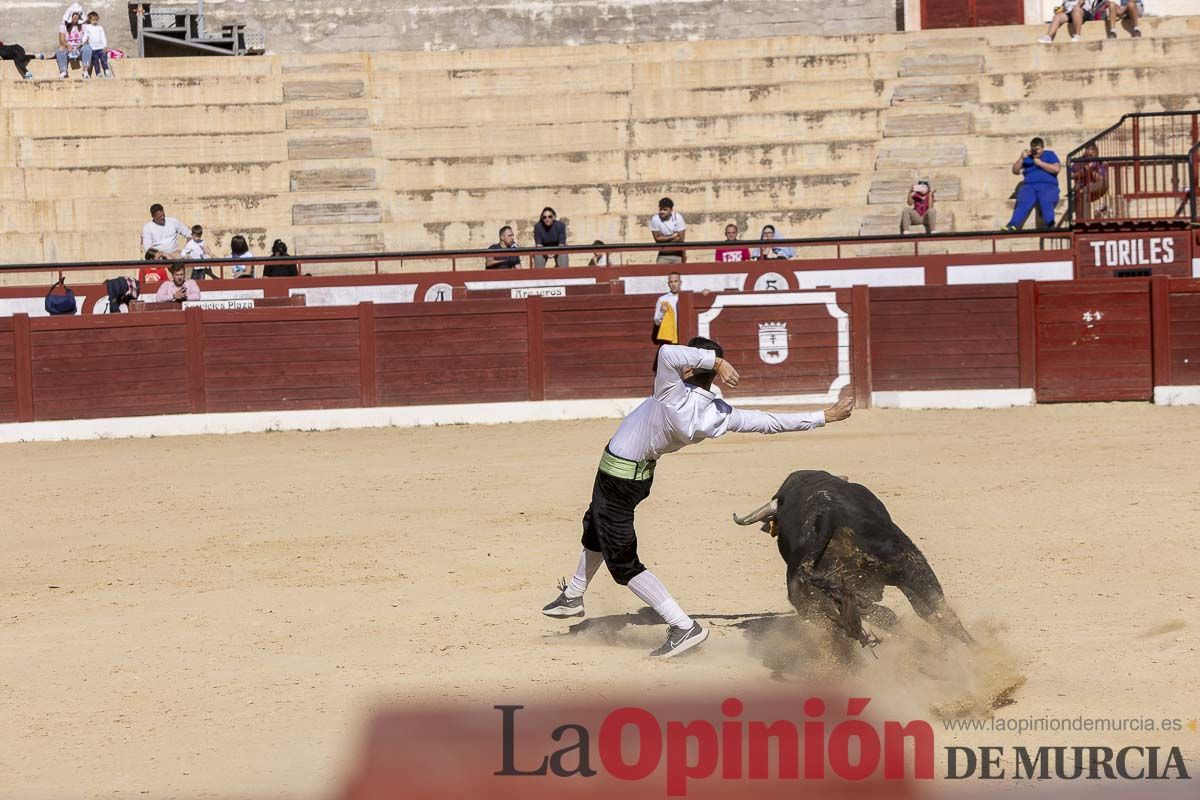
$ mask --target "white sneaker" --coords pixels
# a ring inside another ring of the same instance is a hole
[[[114,77],[113,73],[111,69],[106,69],[104,73],[105,77],[109,78],[113,78]]]
[[[1038,42],[1044,44],[1051,44],[1054,40],[1048,35],[1044,35],[1038,39]]]
[[[86,72],[82,74],[82,80],[86,80],[90,79],[91,76],[87,73]]]
[[[1082,39],[1081,35],[1078,34],[1071,36],[1070,42],[1078,42],[1082,41]]]
[[[28,71],[27,70],[24,74],[24,78],[27,80],[33,80],[34,77],[32,73]]]
[[[60,79],[65,79],[69,76],[68,75],[66,71],[60,71]]]

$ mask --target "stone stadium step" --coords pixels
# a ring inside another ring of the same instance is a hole
[[[284,107],[275,103],[262,103],[254,105],[239,104],[184,106],[90,107],[86,113],[70,114],[47,113],[46,109],[16,108],[9,111],[11,135],[36,139],[49,138],[60,140],[79,138],[123,137],[134,131],[140,136],[166,136],[195,134],[199,120],[212,130],[230,134],[280,131],[284,126]]]
[[[223,75],[201,78],[154,78],[103,80],[58,79],[56,71],[53,80],[3,81],[1,98],[5,109],[120,108],[217,106],[234,104],[245,106],[282,102],[282,86],[275,75]],[[185,59],[204,62],[210,59]],[[152,59],[159,62],[173,59]]]
[[[113,197],[100,204],[90,197],[32,201],[6,201],[0,220],[0,233],[17,233],[28,231],[86,233],[90,231],[111,230],[113,219],[130,220],[129,230],[125,234],[126,245],[121,250],[134,250],[141,228],[140,220],[146,219],[149,202],[143,194]],[[286,195],[227,195],[215,198],[194,199],[190,197],[167,194],[153,198],[166,206],[169,214],[188,225],[200,221],[207,227],[235,228],[250,219],[263,220],[285,217],[291,205]],[[135,251],[129,253],[130,258],[139,254]]]
[[[862,222],[858,232],[859,236],[884,236],[899,235],[900,219],[904,204],[899,204],[894,211],[886,212],[874,211],[862,217]],[[947,232],[955,230],[955,213],[957,204],[952,205],[939,202],[936,207],[937,215],[937,225],[935,230],[942,232]]]
[[[802,56],[789,55],[773,56],[748,55],[755,50],[751,44],[739,58],[727,60],[700,60],[677,62],[641,63],[634,67],[634,85],[670,89],[707,89],[734,86],[771,85],[808,80],[840,80],[855,79],[879,73],[876,62],[882,59],[883,55],[867,52],[850,52],[832,55]]]
[[[342,135],[325,135],[305,136],[289,135],[286,140],[287,154],[286,158],[292,160],[344,159],[367,158],[374,156],[373,138],[368,130],[361,133],[349,133]]]
[[[415,72],[390,72],[372,75],[370,79],[370,95],[373,101],[389,102],[436,98],[442,101],[449,99],[483,98],[495,100],[499,98],[539,98],[545,94],[539,92],[546,82],[545,67],[466,69],[449,69],[443,67]],[[555,85],[586,87],[589,92],[631,92],[635,86],[631,66],[603,63],[565,66],[555,70]]]
[[[910,137],[945,137],[970,134],[975,129],[971,112],[929,112],[919,113],[890,114],[883,126],[883,138]]]
[[[462,125],[517,125],[544,121],[562,123],[625,120],[629,118],[629,96],[625,93],[581,92],[546,95],[541,98],[541,114],[527,102],[510,103],[484,98],[468,98],[448,103],[411,102],[391,103],[377,106],[373,109],[377,127],[408,129]]]
[[[296,202],[298,195],[293,194],[288,196],[292,203],[291,210],[292,224],[296,226],[325,225],[343,225],[363,223],[378,223],[384,220],[379,200],[322,201],[318,202]]]
[[[223,163],[182,166],[176,165],[161,165],[150,171],[138,166],[81,168],[77,169],[23,169],[23,184],[11,184],[4,178],[8,170],[0,170],[0,195],[7,199],[46,200],[73,199],[79,197],[79,185],[85,185],[97,196],[107,198],[113,197],[144,196],[171,198],[181,194],[193,199],[229,197],[232,189],[241,194],[264,196],[288,191],[288,164],[282,160],[262,163]]]
[[[287,160],[286,137],[281,133],[175,135],[171,136],[135,136],[92,138],[52,138],[42,139],[22,138],[19,143],[21,165],[30,168],[103,168],[132,166],[153,167],[162,166],[278,162]]]
[[[881,145],[874,167],[880,170],[910,168],[921,170],[936,166],[964,166],[967,162],[967,148],[966,144],[938,143],[936,147],[927,142],[919,145],[915,143],[908,147],[902,143]]]
[[[900,78],[980,74],[984,73],[984,58],[980,55],[953,55],[942,53],[903,58],[901,62],[899,73]]]
[[[344,79],[342,80],[294,80],[284,81],[282,85],[284,102],[293,103],[310,101],[362,99],[367,95],[366,81],[362,79]]]
[[[727,114],[733,109],[743,109],[758,113],[879,107],[883,102],[885,81],[871,78],[822,81],[822,93],[814,93],[810,81],[761,85],[679,89],[662,87],[638,88],[631,93],[632,116],[637,119],[648,119],[695,116],[714,116]]]
[[[1197,41],[1197,61],[1191,64],[1179,64],[1151,70],[1140,67],[1090,68],[1056,72],[1024,72],[989,75],[987,79],[980,81],[980,99],[985,103],[1023,103],[1031,101],[1073,102],[1085,98],[1103,98],[1111,96],[1139,97],[1157,94],[1176,95],[1196,91],[1195,75],[1200,59],[1200,41]]]
[[[1079,129],[1080,135],[1069,145],[1071,149],[1115,122],[1132,108],[1146,112],[1169,111],[1200,108],[1200,84],[1194,84],[1190,92],[1182,94],[1153,93],[1125,96],[1111,95],[1067,102],[1050,100],[978,104],[973,109],[976,133],[983,135],[1007,134],[1029,136],[1044,128],[1054,127]],[[1065,151],[1058,154],[1065,157]]]
[[[826,172],[863,173],[871,170],[876,157],[878,138],[841,141],[782,141],[771,144],[685,148],[628,149],[628,174],[630,181],[667,181],[679,178],[711,178],[718,175],[736,178],[766,177],[802,171],[809,174]]]
[[[322,130],[370,127],[370,113],[368,108],[360,106],[351,107],[307,107],[286,109],[284,127],[289,130]]]
[[[633,122],[633,143],[640,148],[711,146],[725,144],[740,146],[803,138],[820,141],[857,140],[879,135],[883,110],[876,108],[818,111],[769,114],[747,114],[712,117],[693,117]]]
[[[289,175],[289,187],[292,192],[324,192],[350,190],[373,190],[378,188],[377,171],[372,167],[326,167],[313,169],[291,169]]]
[[[626,148],[630,143],[628,123],[621,121],[561,123],[547,122],[537,124],[500,124],[489,126],[486,139],[481,136],[480,129],[473,124],[453,124],[448,126],[406,130],[401,135],[395,131],[377,130],[373,133],[377,156],[394,159],[470,158],[521,155],[542,152],[581,152]]]
[[[895,106],[912,103],[961,104],[978,102],[980,91],[977,81],[936,81],[920,80],[894,84],[890,105]]]

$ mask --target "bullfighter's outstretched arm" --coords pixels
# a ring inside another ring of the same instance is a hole
[[[754,432],[768,434],[808,430],[845,419],[849,416],[853,407],[853,398],[846,398],[823,411],[787,414],[732,408],[728,420],[728,430],[735,432]]]

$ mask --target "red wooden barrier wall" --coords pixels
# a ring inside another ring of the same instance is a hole
[[[0,422],[159,414],[640,396],[652,387],[651,295],[591,296],[333,307],[30,318],[24,315],[0,319]],[[680,295],[681,336],[686,339],[701,328],[720,341],[744,378],[732,396],[824,395],[837,380],[866,406],[873,390],[1037,388],[1038,401],[1147,400],[1156,385],[1200,385],[1200,280],[1159,278],[961,287],[915,287],[842,290],[800,294]]]
[[[1154,385],[1152,371],[1149,280],[1108,280],[1087,283],[1068,292],[1063,284],[1038,286],[1037,320],[1038,371],[1037,398],[1043,402],[1066,401],[1073,402],[1152,399]]]
[[[871,291],[871,352],[874,390],[904,390],[1010,388],[1021,387],[1018,354],[1018,292],[1016,284],[979,286],[883,288]]]

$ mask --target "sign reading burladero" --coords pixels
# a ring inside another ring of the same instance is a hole
[[[669,797],[686,797],[689,782],[714,778],[726,781],[798,780],[891,781],[935,779],[935,741],[933,725],[923,720],[873,722],[860,718],[871,698],[848,697],[843,719],[828,725],[826,701],[812,696],[802,702],[803,719],[743,719],[744,702],[728,697],[720,705],[721,719],[661,719],[646,708],[625,706],[604,715],[596,732],[576,721],[554,726],[540,751],[532,751],[530,730],[518,731],[523,705],[493,705],[500,715],[501,767],[492,775],[508,777],[592,778],[603,772],[620,781],[643,781],[665,773],[665,794]],[[1129,746],[1116,749],[1101,746],[981,747],[946,746],[946,779],[1087,779],[1132,780],[1191,779],[1179,747]]]

